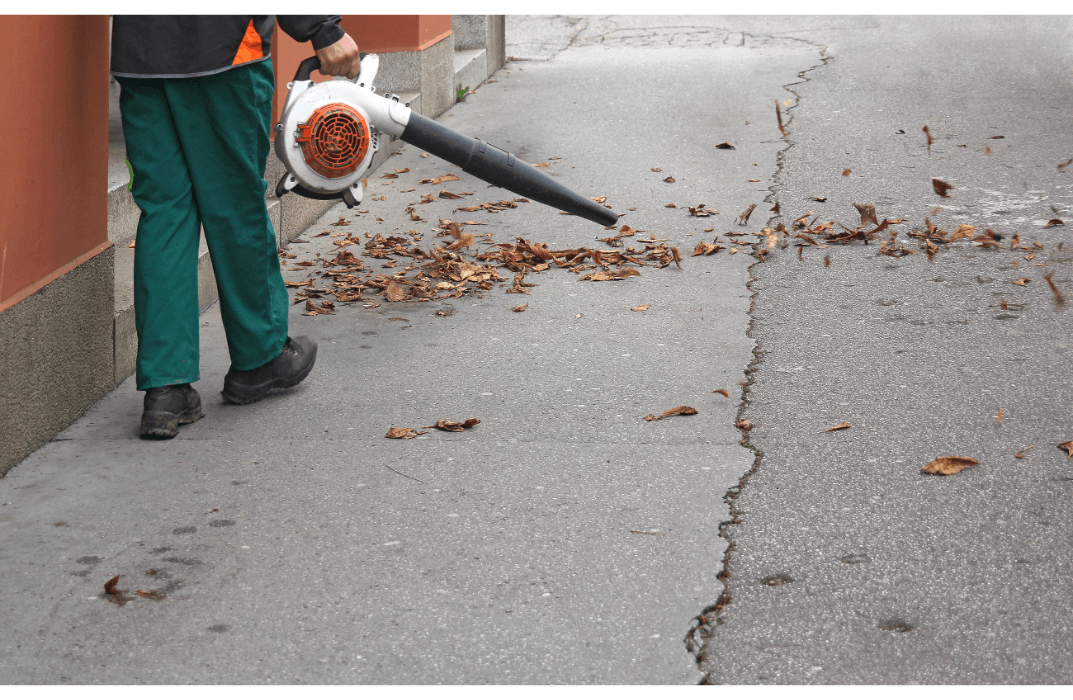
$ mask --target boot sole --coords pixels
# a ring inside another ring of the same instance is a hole
[[[144,412],[142,416],[140,433],[140,437],[144,439],[171,439],[177,435],[179,426],[195,422],[204,416],[200,407],[180,414],[161,411]]]
[[[236,385],[228,385],[225,378],[225,386],[221,393],[224,400],[231,404],[244,405],[260,401],[272,393],[295,386],[303,381],[310,373],[315,363],[316,357],[315,352],[307,365],[295,377],[276,377],[254,386]]]

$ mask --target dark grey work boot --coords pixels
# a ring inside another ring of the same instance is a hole
[[[222,395],[227,402],[234,404],[248,404],[261,400],[273,391],[292,387],[303,381],[310,372],[316,359],[317,343],[305,335],[293,339],[288,337],[279,356],[262,366],[251,370],[239,371],[231,367],[225,377]]]
[[[169,439],[177,436],[178,426],[195,422],[203,416],[200,397],[190,384],[182,384],[151,388],[145,392],[141,421],[140,436],[144,439]]]

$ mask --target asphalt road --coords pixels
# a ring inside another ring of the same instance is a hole
[[[528,274],[529,294],[506,294],[509,283],[449,300],[389,303],[376,294],[313,317],[292,306],[292,332],[319,339],[318,367],[299,388],[248,407],[225,406],[217,394],[229,364],[217,309],[203,315],[201,392],[207,416],[167,443],[137,439],[141,397],[130,379],[0,481],[0,683],[1070,683],[1070,528],[1066,514],[1073,465],[1056,445],[1071,438],[1070,319],[1042,275],[1073,296],[1067,227],[1042,228],[1050,218],[1070,218],[1071,139],[1068,19],[508,17],[508,66],[438,121],[511,151],[586,196],[604,197],[632,228],[682,250],[682,262],[620,281],[586,282],[563,268]],[[344,236],[403,235],[424,249],[452,240],[436,236],[438,219],[467,220],[481,250],[522,238],[554,248],[606,247],[608,230],[531,202],[497,212],[457,208],[511,197],[398,142],[398,154],[371,176],[361,214],[337,206],[288,249],[286,279],[331,284],[316,272]],[[880,219],[905,218],[870,243],[796,249],[791,222],[807,212],[854,229],[861,223],[853,204],[873,204]],[[959,239],[928,258],[908,232],[923,230],[925,216],[946,232],[966,223],[1004,236],[997,250]],[[463,433],[430,432],[409,441],[383,438],[390,427],[423,427],[442,417],[482,421]],[[919,468],[945,454],[973,457],[980,463],[954,476],[924,476]],[[876,255],[891,229],[912,255]],[[699,413],[649,422],[643,417],[684,403]],[[130,602],[109,601],[102,584],[117,574]],[[698,241],[725,246],[707,257],[688,257]],[[769,239],[752,235],[781,222],[792,232]],[[1043,248],[1009,251],[1013,232]],[[932,177],[954,185],[950,198],[937,197]],[[694,218],[686,209],[702,205],[720,213]],[[469,196],[420,200],[443,189]],[[419,183],[454,171],[459,181]]]

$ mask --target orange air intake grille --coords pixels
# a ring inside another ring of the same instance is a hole
[[[369,148],[369,128],[363,116],[351,106],[344,103],[332,103],[316,109],[307,122],[298,125],[299,134],[295,141],[300,144],[306,163],[317,173],[328,178],[338,178],[354,172],[364,160]]]

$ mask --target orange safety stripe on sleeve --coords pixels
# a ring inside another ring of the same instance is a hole
[[[262,45],[261,38],[254,26],[252,18],[248,25],[244,36],[234,58],[232,65],[236,65],[260,58],[264,56]]]

